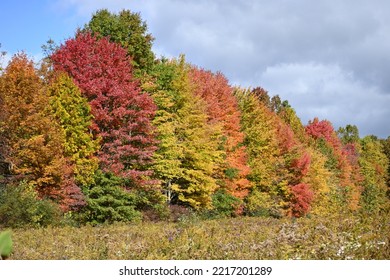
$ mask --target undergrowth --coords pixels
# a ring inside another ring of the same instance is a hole
[[[203,220],[194,215],[181,218],[176,222],[141,222],[130,224],[118,223],[107,225],[74,227],[70,226],[22,229],[13,230],[14,249],[10,259],[32,259],[47,260],[70,259],[82,260],[149,259],[171,259],[175,260],[210,259],[276,259],[280,260],[293,259],[390,259],[390,248],[389,244],[390,222],[389,214],[378,217],[361,218],[357,217],[342,217],[322,218],[318,217],[294,219],[285,218],[281,219],[258,217],[245,217]]]

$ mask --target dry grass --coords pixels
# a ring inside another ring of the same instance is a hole
[[[194,259],[351,259],[390,259],[390,247],[389,243],[390,221],[388,215],[380,218],[362,220],[357,218],[308,218],[296,219],[250,218],[246,217],[231,219],[201,221],[195,217],[187,217],[176,223],[142,223],[129,225],[123,224],[107,225],[95,227],[89,226],[77,227],[53,227],[34,229],[17,229],[13,231],[14,249],[11,259],[36,259],[40,260],[81,259],[93,260],[98,259],[173,259],[181,260]]]

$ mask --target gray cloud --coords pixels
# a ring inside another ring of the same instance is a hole
[[[188,61],[208,69],[223,72],[233,84],[245,86],[263,86],[272,94],[279,94],[283,99],[288,99],[304,122],[317,116],[331,121],[335,127],[356,124],[359,128],[362,135],[373,134],[383,137],[390,135],[390,80],[387,75],[390,71],[390,2],[383,0],[365,1],[361,0],[321,1],[300,0],[296,1],[283,0],[279,1],[244,0],[240,1],[172,0],[126,1],[91,1],[62,0],[57,2],[64,8],[73,9],[78,16],[88,20],[92,12],[100,8],[107,8],[117,11],[124,7],[140,13],[155,38],[154,51],[160,55],[175,56],[185,53]]]
[[[307,63],[305,64],[282,64],[267,68],[261,75],[259,79],[263,81],[265,88],[269,88],[276,92],[280,92],[283,97],[287,97],[293,107],[297,108],[303,122],[307,122],[315,116],[321,119],[327,119],[331,121],[336,129],[340,126],[345,126],[346,122],[353,124],[359,124],[360,131],[362,135],[370,134],[374,131],[386,131],[390,117],[390,113],[388,106],[390,99],[388,95],[383,95],[377,87],[363,83],[355,78],[352,72],[345,72],[339,65],[326,65],[314,63]]]

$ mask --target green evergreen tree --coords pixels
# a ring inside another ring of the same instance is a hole
[[[124,183],[122,179],[110,173],[104,173],[100,171],[97,171],[92,184],[82,189],[86,195],[86,200],[87,204],[83,209],[80,215],[83,222],[92,223],[90,224],[109,223],[123,221],[140,221],[142,216],[140,212],[136,210],[137,198],[135,192],[132,192],[123,187]]]

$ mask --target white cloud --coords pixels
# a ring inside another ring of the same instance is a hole
[[[63,0],[59,0],[51,4],[53,9],[58,10],[74,9],[77,15],[81,17],[88,17],[94,12],[98,9],[105,7],[109,7],[108,8],[113,11],[118,11],[127,5],[129,5],[129,1],[121,0]]]
[[[382,94],[379,88],[362,82],[357,80],[352,72],[345,71],[337,64],[326,65],[313,62],[307,63],[280,64],[266,68],[264,72],[259,74],[259,80],[264,87],[269,90],[271,95],[278,94],[284,99],[287,99],[297,112],[305,124],[316,115],[321,119],[327,119],[331,121],[336,129],[340,126],[344,126],[348,124],[354,124],[358,126],[362,135],[370,134],[372,130],[381,131],[388,126],[388,120],[390,120],[390,110],[387,108],[390,103],[390,95],[386,95]],[[383,133],[382,137],[387,136]]]
[[[10,53],[6,53],[3,55],[4,54],[0,54],[0,69],[4,69],[8,64],[11,59],[12,55],[8,54]],[[0,50],[1,52],[1,48]]]
[[[184,53],[188,61],[210,70],[223,72],[233,84],[245,86],[261,86],[288,99],[304,121],[317,116],[331,120],[336,126],[350,123],[358,125],[363,134],[375,134],[382,137],[390,135],[390,129],[387,123],[390,118],[389,111],[385,105],[389,104],[390,84],[388,77],[390,70],[390,33],[389,0],[345,0],[339,1],[283,0],[277,1],[255,0],[228,1],[220,0],[211,1],[203,0],[150,0],[146,1],[104,0],[57,0],[57,6],[72,11],[87,22],[93,12],[104,7],[115,12],[125,8],[140,13],[143,19],[148,23],[149,30],[156,39],[153,48],[158,55],[175,56]]]

